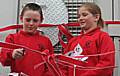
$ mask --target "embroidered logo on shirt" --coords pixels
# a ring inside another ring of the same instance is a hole
[[[86,42],[85,45],[87,48],[90,48],[90,45],[92,41],[91,42],[90,40]]]
[[[84,56],[85,55],[81,55],[83,51],[82,46],[81,48],[80,44],[76,44],[78,45],[74,48],[74,50],[67,53],[66,55],[71,57],[77,60],[84,61],[85,61],[89,58]]]

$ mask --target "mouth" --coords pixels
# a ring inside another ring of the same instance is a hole
[[[30,30],[34,29],[32,27],[28,27],[29,31]]]
[[[85,22],[80,22],[81,25],[85,25]]]
[[[28,27],[27,30],[29,31],[33,31],[35,29],[32,27]]]
[[[33,26],[29,26],[26,28],[31,29],[36,28]]]

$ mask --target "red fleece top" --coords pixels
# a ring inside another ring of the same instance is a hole
[[[44,76],[48,70],[48,69],[45,64],[43,64],[35,69],[34,70],[35,65],[37,65],[42,62],[43,62],[43,60],[40,54],[35,52],[33,52],[29,50],[25,50],[25,55],[21,58],[16,60],[12,59],[12,56],[11,58],[12,51],[3,49],[1,53],[2,60],[1,61],[4,66],[11,66],[11,72],[15,72],[19,73],[22,72],[30,76]],[[46,49],[50,50],[50,52],[48,53],[52,54],[53,52],[53,48],[51,43],[49,39],[46,37],[42,35],[40,35],[38,31],[34,34],[29,34],[21,30],[20,32],[13,34],[8,35],[6,39],[7,40],[5,41],[10,43],[22,45],[30,48],[33,49],[37,50],[42,52],[43,51]],[[48,74],[47,76],[49,76]]]
[[[100,30],[100,28],[97,28],[85,34],[81,33],[80,36],[75,37],[70,40],[68,44],[67,48],[66,48],[64,53],[68,53],[67,52],[75,50],[75,47],[79,44],[83,50],[81,53],[81,55],[86,55],[99,54],[115,51],[115,49],[114,44],[112,40],[108,34]],[[85,64],[80,64],[83,65],[85,67],[101,67],[114,66],[114,65],[115,60],[114,53],[111,54],[99,56],[88,57],[88,58],[85,62]],[[113,68],[108,69],[94,70],[83,70],[80,68],[76,67],[77,69],[75,71],[76,75],[74,76],[112,76]],[[67,68],[68,71],[66,76],[73,76],[73,69],[71,68]]]

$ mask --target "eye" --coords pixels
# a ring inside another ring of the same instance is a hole
[[[36,19],[33,19],[33,22],[38,22],[40,20]]]
[[[78,14],[78,18],[83,17],[89,16],[88,15],[88,13],[81,13],[83,14]]]
[[[24,19],[27,21],[25,22],[30,22],[32,20],[29,18]]]
[[[87,13],[84,13],[82,14],[84,17],[88,15]]]

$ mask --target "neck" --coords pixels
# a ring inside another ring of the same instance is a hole
[[[96,28],[98,27],[96,26],[97,27],[92,27],[88,29],[86,29],[82,28],[83,33],[85,34],[91,31]]]
[[[36,34],[37,31],[31,32],[30,32],[23,30],[25,32],[30,35],[32,35]]]

